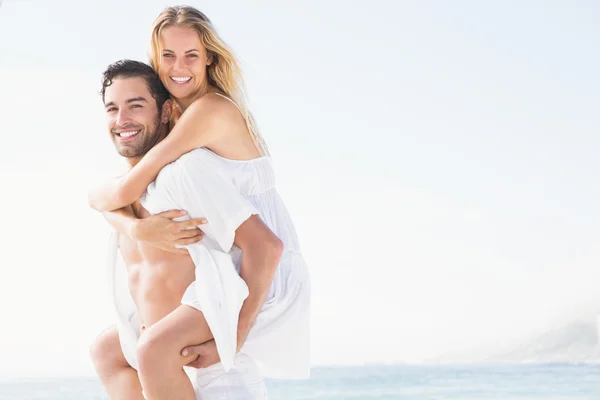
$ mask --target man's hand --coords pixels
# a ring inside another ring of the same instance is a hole
[[[217,351],[216,344],[214,340],[209,341],[199,345],[186,347],[182,351],[182,356],[197,355],[199,356],[193,361],[186,365],[195,368],[206,368],[220,362],[220,358]]]

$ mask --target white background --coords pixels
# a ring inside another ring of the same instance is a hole
[[[545,330],[576,317],[592,315],[600,303],[598,290],[600,253],[599,121],[600,7],[595,1],[452,1],[315,1],[189,1],[207,14],[243,62],[252,108],[273,155],[280,191],[294,217],[313,278],[313,364],[419,362],[443,353],[503,343]],[[108,64],[124,57],[145,61],[152,21],[169,2],[162,1],[4,0],[0,10],[0,378],[94,374],[87,350],[97,333],[113,322],[105,282],[107,223],[87,206],[87,189],[121,165],[105,128],[102,104],[99,95],[101,73]]]

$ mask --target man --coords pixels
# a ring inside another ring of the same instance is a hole
[[[153,397],[175,399],[189,399],[188,378],[182,367],[190,363],[195,366],[207,366],[221,360],[223,364],[200,370],[198,375],[186,370],[196,387],[193,395],[208,399],[226,387],[233,398],[251,399],[266,396],[266,390],[256,367],[248,357],[234,355],[241,347],[262,305],[282,253],[281,243],[253,211],[235,203],[236,194],[211,166],[204,163],[200,150],[165,167],[149,189],[142,203],[138,202],[131,207],[139,218],[170,209],[183,208],[198,218],[203,211],[215,215],[204,228],[206,235],[202,242],[188,247],[189,255],[175,255],[123,236],[113,237],[126,266],[129,284],[123,284],[113,262],[111,266],[111,281],[118,323],[101,334],[92,347],[92,356],[97,372],[111,399],[144,399],[142,388]],[[167,135],[171,108],[169,95],[152,68],[142,63],[126,60],[111,65],[106,72],[102,92],[108,118],[109,132],[117,150],[133,167],[145,153]],[[228,248],[223,249],[221,232],[227,237],[226,229],[235,229],[233,241],[242,251],[245,284],[235,270]],[[174,174],[192,174],[202,169],[202,180],[189,187],[177,186]],[[228,213],[242,215],[239,226],[227,227],[219,226],[219,217]],[[231,201],[212,205],[207,191],[220,191]],[[209,340],[193,354],[185,356],[180,354],[184,347],[200,343]],[[195,296],[192,307],[180,307],[183,298]],[[157,326],[165,327],[163,336],[149,333]],[[188,317],[200,309],[206,319]],[[248,293],[248,288],[266,288],[260,293]],[[205,336],[207,324],[215,340]],[[181,193],[180,199],[169,197],[173,192]],[[146,333],[144,325],[152,327]],[[203,357],[195,361],[200,351]],[[200,200],[185,203],[191,198]]]

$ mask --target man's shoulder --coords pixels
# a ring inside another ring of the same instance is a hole
[[[210,151],[204,148],[198,148],[184,154],[177,159],[173,162],[165,167],[165,168],[169,167],[174,170],[178,170],[182,169],[187,170],[191,168],[197,168],[204,165],[216,166],[215,162],[217,161]]]
[[[208,150],[204,148],[198,148],[184,154],[180,158],[173,162],[178,165],[184,166],[189,163],[193,163],[204,162],[208,159]]]
[[[183,174],[191,173],[203,170],[207,167],[215,167],[213,158],[208,150],[203,148],[198,148],[184,154],[174,161],[161,169],[156,179],[156,182],[168,180],[168,181],[172,181],[174,176],[180,176]]]

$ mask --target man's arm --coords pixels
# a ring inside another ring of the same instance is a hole
[[[239,351],[244,343],[266,299],[276,270],[279,264],[284,247],[283,243],[262,221],[259,216],[253,215],[237,229],[234,242],[242,251],[242,257],[240,275],[247,285],[250,293],[241,307],[238,325],[238,337],[237,350]]]
[[[237,351],[241,349],[266,299],[283,251],[283,243],[262,221],[257,215],[253,215],[236,229],[234,242],[242,251],[242,257],[240,274],[248,286],[249,294],[241,308],[238,322],[237,343]],[[194,354],[199,357],[187,365],[196,368],[205,368],[220,362],[214,339],[204,343],[187,347],[181,350],[183,356]]]
[[[170,200],[177,208],[186,209],[191,217],[202,216],[209,221],[202,228],[208,243],[214,243],[220,252],[229,253],[234,243],[242,250],[241,270],[240,274],[248,289],[248,295],[242,305],[238,319],[237,343],[230,343],[238,349],[242,346],[266,299],[283,251],[283,244],[277,237],[263,222],[258,215],[258,211],[247,199],[242,196],[230,180],[223,178],[223,174],[216,168],[210,155],[202,150],[195,150],[170,166],[167,171],[170,175],[163,175],[163,182],[171,182],[169,193]],[[217,363],[219,359],[214,341],[210,341],[201,346],[181,350],[183,355],[186,350],[192,354],[211,353],[205,359],[208,365],[190,365],[201,367]],[[148,199],[152,199],[152,193],[156,188],[151,185],[148,189]],[[188,248],[193,258],[193,247]],[[205,349],[201,352],[198,347]]]

